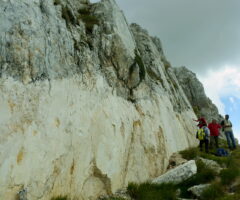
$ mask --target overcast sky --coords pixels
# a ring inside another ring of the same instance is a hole
[[[129,23],[139,23],[143,28],[147,29],[150,35],[159,37],[162,42],[163,49],[167,58],[174,67],[181,66],[185,66],[194,72],[203,84],[207,95],[217,106],[222,115],[229,114],[234,126],[234,131],[240,140],[240,0],[115,0],[123,11]]]
[[[167,57],[173,66],[186,66],[200,75],[204,74],[209,67],[214,68],[218,68],[225,65],[238,65],[240,62],[239,49],[240,51],[240,0],[146,0],[117,0],[117,3],[124,12],[129,22],[136,22],[148,30],[151,35],[157,36],[161,39],[164,51]]]

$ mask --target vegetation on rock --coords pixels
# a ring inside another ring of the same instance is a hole
[[[90,8],[83,8],[78,11],[79,14],[78,19],[83,21],[85,23],[86,31],[90,33],[92,33],[93,28],[95,24],[98,25],[100,24],[98,23],[100,23],[98,18],[92,14]]]
[[[162,199],[175,200],[176,198],[176,186],[173,184],[156,184],[146,183],[140,184],[130,183],[127,188],[130,195],[133,199],[140,200],[157,200]]]

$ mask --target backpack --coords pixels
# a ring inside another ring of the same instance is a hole
[[[228,151],[227,151],[223,148],[218,148],[216,154],[216,156],[221,156],[222,157],[230,155],[228,153]]]
[[[202,128],[198,129],[196,138],[200,140],[204,140],[206,135],[204,130],[205,129]]]
[[[202,127],[205,133],[205,139],[207,139],[210,135],[210,131],[208,127],[207,126],[203,126],[205,127]]]

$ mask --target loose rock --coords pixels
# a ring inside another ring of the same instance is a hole
[[[164,183],[174,183],[176,184],[188,179],[189,178],[195,174],[197,173],[197,168],[196,164],[194,160],[191,160],[186,163],[175,168],[170,170],[166,173],[153,180],[152,183],[159,183],[157,184]]]

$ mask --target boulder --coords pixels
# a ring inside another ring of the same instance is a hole
[[[197,185],[192,187],[188,189],[188,191],[193,193],[195,196],[200,197],[203,191],[209,187],[211,185],[209,184],[199,184],[201,185]]]
[[[173,183],[177,184],[185,180],[186,180],[192,176],[197,173],[197,168],[196,164],[194,160],[191,160],[175,168],[170,170],[166,173],[156,178],[151,182],[154,183],[159,183],[157,184],[166,183]]]

